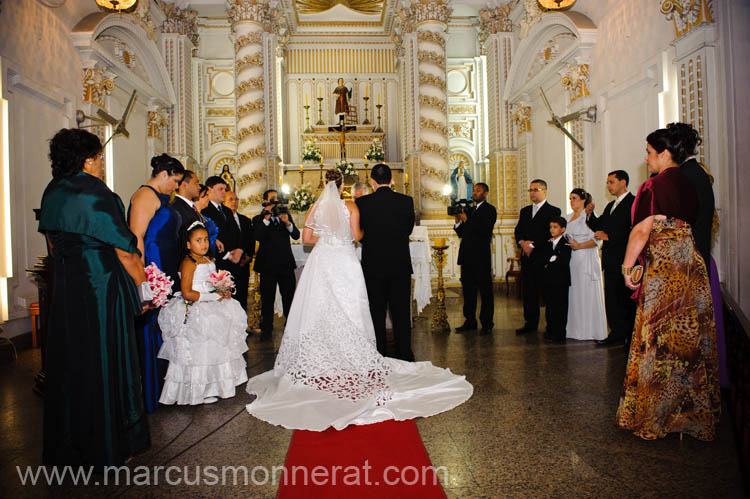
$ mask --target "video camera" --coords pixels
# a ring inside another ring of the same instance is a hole
[[[269,211],[273,217],[277,217],[282,214],[289,214],[288,202],[289,201],[280,196],[277,199],[263,202],[262,205],[264,209],[263,211],[265,212]],[[270,206],[270,210],[265,210]]]
[[[447,207],[447,214],[450,216],[456,216],[462,213],[468,213],[470,209],[474,208],[476,203],[472,200],[462,199],[457,200],[452,200],[451,205]]]

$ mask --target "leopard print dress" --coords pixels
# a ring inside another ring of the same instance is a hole
[[[621,428],[632,430],[636,436],[649,440],[663,437],[670,432],[686,433],[700,440],[709,441],[714,438],[714,425],[719,421],[720,401],[715,323],[709,282],[705,264],[695,247],[690,225],[677,219],[658,220],[655,221],[645,249],[645,269],[622,395],[620,399],[615,422]]]

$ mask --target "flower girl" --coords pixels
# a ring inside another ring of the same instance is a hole
[[[229,287],[221,287],[228,280],[226,272],[217,274],[213,260],[206,256],[209,249],[209,237],[206,229],[200,222],[196,222],[187,230],[186,245],[187,255],[181,263],[181,293],[177,293],[161,311],[158,319],[164,340],[157,357],[170,361],[159,403],[165,404],[196,405],[234,396],[236,386],[247,381],[246,364],[242,354],[247,350],[246,339],[247,315],[238,302],[231,298]]]

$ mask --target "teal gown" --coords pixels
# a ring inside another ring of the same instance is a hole
[[[44,402],[43,461],[44,465],[77,465],[90,466],[121,465],[127,457],[150,447],[150,438],[144,407],[133,319],[142,311],[135,284],[118,260],[115,248],[138,254],[136,238],[126,225],[123,202],[98,178],[81,172],[69,177],[52,180],[43,194],[39,230],[49,238],[53,263],[53,279],[46,351],[46,373]]]

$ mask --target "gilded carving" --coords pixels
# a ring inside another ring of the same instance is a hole
[[[447,172],[437,170],[431,167],[427,166],[422,166],[421,171],[422,176],[432,177],[437,179],[445,183],[449,182],[448,181],[448,176]]]
[[[263,66],[263,52],[255,52],[254,54],[248,55],[243,58],[238,60],[235,64],[236,72],[238,73],[248,66]]]
[[[239,97],[252,90],[263,89],[264,81],[263,76],[257,76],[259,77],[252,78],[242,82],[237,86],[236,91],[236,97]]]
[[[244,210],[248,208],[252,208],[258,206],[262,203],[262,193],[258,194],[252,195],[239,201],[239,206],[240,210]]]
[[[523,133],[531,131],[531,123],[530,119],[531,115],[531,106],[514,106],[512,113],[512,118],[515,125],[518,133]]]
[[[437,109],[444,113],[445,113],[446,109],[446,104],[444,100],[435,97],[420,95],[419,100],[420,105],[429,106]]]
[[[581,97],[590,95],[587,86],[589,79],[589,64],[571,65],[569,63],[567,73],[563,74],[561,82],[562,82],[563,87],[567,90],[571,103]]]
[[[428,73],[421,71],[419,73],[419,79],[420,85],[431,85],[444,92],[446,89],[446,81],[438,76]]]
[[[259,31],[248,34],[250,35],[243,35],[236,37],[234,44],[235,53],[239,52],[240,49],[246,46],[251,44],[255,44],[262,45],[263,37],[263,33]]]
[[[673,20],[676,34],[678,38],[685,34],[697,26],[704,23],[712,22],[712,0],[663,0],[661,4],[661,12],[665,15],[667,20]]]
[[[156,41],[156,26],[151,15],[149,13],[150,0],[144,0],[137,2],[135,9],[130,15],[133,22],[141,27],[146,33],[148,38],[153,41]]]
[[[161,109],[157,111],[147,111],[147,136],[159,139],[162,139],[161,131],[168,125],[167,116],[164,110]]]
[[[540,72],[546,66],[555,61],[558,57],[569,45],[573,43],[575,39],[575,35],[568,33],[560,33],[546,42],[544,46],[536,55],[527,74],[527,78],[531,78]]]
[[[449,123],[448,130],[448,136],[451,138],[463,138],[473,142],[473,122],[469,121],[463,121],[461,122],[455,122]]]
[[[447,160],[450,155],[450,149],[447,147],[441,146],[437,144],[427,142],[423,140],[421,143],[421,152],[428,152],[436,154]]]
[[[262,98],[255,101],[244,104],[237,107],[237,114],[238,118],[241,118],[252,112],[259,112],[264,110],[264,101]]]
[[[237,183],[238,187],[241,188],[254,182],[257,182],[263,180],[266,174],[261,170],[257,170],[251,173],[242,175],[238,178]]]
[[[527,37],[532,27],[541,20],[542,12],[537,0],[523,0],[524,6],[525,16],[520,22],[519,38],[523,39]]]
[[[480,31],[490,35],[500,32],[512,32],[513,27],[512,20],[508,17],[512,8],[512,3],[503,4],[493,8],[480,9]]]
[[[421,63],[430,63],[434,64],[440,68],[440,69],[445,70],[446,66],[445,56],[435,52],[422,50],[418,50],[418,61]]]
[[[271,30],[278,15],[277,9],[271,6],[272,2],[269,0],[227,0],[229,7],[227,10],[227,15],[234,23],[245,22],[253,22],[259,24],[267,31]]]
[[[449,128],[440,122],[428,118],[422,117],[420,119],[420,127],[424,129],[430,129],[441,135],[446,136],[449,132]]]
[[[237,135],[237,140],[243,140],[248,137],[255,135],[260,135],[265,133],[265,126],[263,123],[259,123],[246,127],[240,128],[239,132]]]
[[[445,49],[446,42],[442,35],[436,32],[431,31],[427,30],[419,30],[417,33],[417,38],[418,42],[427,42],[436,44]]]
[[[449,5],[449,0],[413,0],[401,8],[398,13],[402,25],[405,32],[413,32],[420,23],[429,22],[440,22],[446,24],[453,10]]]
[[[94,104],[102,108],[106,107],[104,99],[110,94],[114,87],[113,76],[109,74],[105,68],[87,68],[83,70],[83,98],[84,102]]]
[[[197,12],[188,8],[181,9],[174,4],[162,3],[162,9],[167,17],[162,25],[162,32],[167,33],[175,33],[187,36],[191,40],[193,44],[197,46],[199,37],[198,32],[197,20],[198,16]]]
[[[230,108],[206,108],[206,116],[217,117],[223,117],[221,116],[230,117],[235,115],[234,110]]]
[[[228,125],[217,125],[213,123],[208,123],[208,131],[210,139],[210,145],[212,146],[217,143],[224,142],[235,142],[234,131],[234,126]]]
[[[443,195],[442,192],[426,189],[422,189],[419,194],[424,198],[426,198],[436,202],[442,203],[448,205],[448,196]]]
[[[466,105],[453,105],[449,106],[448,111],[449,114],[476,114],[476,109],[475,105],[470,104]]]
[[[350,0],[343,2],[340,0],[295,0],[296,11],[301,14],[312,14],[324,12],[340,3],[352,10],[365,14],[380,14],[383,7],[383,0]]]
[[[250,149],[238,155],[238,159],[241,165],[246,163],[256,158],[264,157],[266,153],[265,145],[261,145],[253,149]]]

